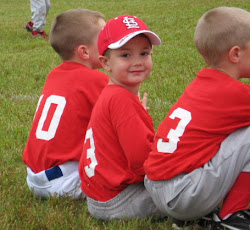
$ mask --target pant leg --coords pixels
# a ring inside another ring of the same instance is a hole
[[[46,4],[45,0],[30,0],[31,5],[31,9],[32,15],[31,21],[34,23],[33,28],[34,31],[39,31],[43,30],[44,25],[45,27],[46,21],[46,17],[47,13]]]
[[[30,190],[32,190],[37,197],[65,197],[63,196],[71,197],[74,199],[81,199],[85,198],[85,194],[82,191],[80,185],[81,183],[79,175],[78,168],[79,162],[75,161],[67,162],[59,166],[62,172],[63,176],[49,181],[44,170],[38,173],[34,173],[28,166],[27,169],[27,183]]]
[[[159,217],[165,216],[161,213],[159,211],[153,202],[149,194],[145,188],[143,183],[138,183],[130,185],[114,198],[105,202],[97,201],[87,197],[88,209],[91,215],[99,219],[108,220],[126,218],[146,218],[155,215]]]
[[[46,16],[47,16],[49,11],[51,7],[51,5],[50,0],[45,0],[46,10]]]
[[[239,174],[243,171],[250,172],[250,127],[246,127],[235,132],[228,136],[228,138],[223,141],[219,150],[215,156],[206,164],[202,167],[195,170],[188,174],[181,174],[169,180],[159,181],[152,181],[147,178],[145,180],[145,185],[152,197],[157,207],[168,215],[181,220],[190,220],[199,218],[206,215],[215,209],[223,200],[233,185]]]

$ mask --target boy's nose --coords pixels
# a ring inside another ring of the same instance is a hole
[[[134,65],[142,65],[142,63],[143,63],[141,58],[137,57],[135,57],[133,61],[134,63]]]

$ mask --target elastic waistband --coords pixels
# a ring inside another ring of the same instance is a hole
[[[51,168],[37,173],[33,172],[31,168],[27,167],[27,174],[29,181],[30,181],[35,184],[43,186],[46,182],[49,182],[55,179],[57,179],[61,177],[66,177],[70,176],[76,172],[77,171],[78,172],[79,161],[71,161],[63,164],[58,165]]]

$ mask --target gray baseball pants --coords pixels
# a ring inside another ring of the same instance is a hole
[[[149,194],[145,188],[143,183],[137,183],[130,185],[114,198],[108,201],[104,202],[97,201],[92,199],[88,197],[87,198],[88,209],[91,215],[99,219],[108,220],[126,218],[145,218],[149,217],[153,215],[157,216],[160,218],[164,216],[156,207],[151,198]]]
[[[46,22],[46,17],[49,11],[51,5],[50,4],[50,0],[30,0],[30,3],[32,15],[31,21],[34,23],[33,28],[34,31],[42,31],[44,26],[45,26]]]
[[[145,177],[145,186],[159,210],[168,215],[181,220],[191,220],[200,218],[208,214],[220,205],[220,204],[230,190],[238,176],[242,172],[250,172],[250,127],[246,127],[238,130],[230,135],[223,141],[219,150],[215,156],[207,163],[202,167],[195,170],[187,174],[181,174],[168,180],[158,181],[152,181]]]

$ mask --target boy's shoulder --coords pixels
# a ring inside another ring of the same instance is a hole
[[[75,63],[62,63],[62,64],[54,68],[49,74],[44,84],[43,91],[51,92],[72,93],[77,93],[82,92],[87,93],[92,95],[99,94],[104,87],[108,84],[109,78],[106,74],[100,71],[90,69],[82,65]]]

